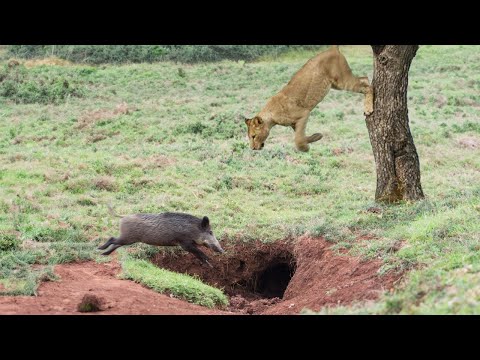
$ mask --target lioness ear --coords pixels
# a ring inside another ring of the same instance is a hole
[[[258,116],[254,118],[253,121],[253,122],[255,126],[259,126],[259,125],[263,124],[263,120],[259,117]]]
[[[247,125],[248,127],[250,125],[251,119],[245,118],[245,122]]]

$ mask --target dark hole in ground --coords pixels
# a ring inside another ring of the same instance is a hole
[[[269,266],[257,276],[257,285],[256,289],[252,289],[256,292],[267,298],[282,298],[285,292],[294,273],[294,267],[287,263],[277,263]]]
[[[184,251],[156,253],[151,259],[153,263],[162,268],[199,277],[205,283],[221,289],[229,298],[228,311],[250,314],[260,314],[264,313],[275,314],[299,313],[305,307],[317,311],[328,305],[348,304],[357,300],[375,300],[384,289],[391,289],[395,283],[401,279],[403,273],[377,277],[378,270],[382,264],[379,260],[367,261],[354,257],[337,255],[330,249],[331,244],[321,238],[302,237],[296,240],[296,244],[289,240],[264,243],[257,241],[228,243],[222,244],[226,252],[222,255],[206,249],[214,268],[204,265],[191,254]],[[321,258],[322,265],[317,264]]]
[[[272,305],[282,299],[296,270],[296,261],[292,251],[293,247],[291,243],[287,242],[263,243],[259,242],[252,242],[248,243],[240,243],[225,247],[226,253],[221,255],[215,254],[208,249],[204,250],[210,257],[214,268],[203,265],[191,254],[180,251],[176,254],[158,253],[151,259],[153,263],[160,267],[173,271],[197,276],[208,284],[220,288],[232,299],[234,304],[230,309],[244,310],[251,307],[250,305],[255,303],[253,312],[259,312],[263,307]]]
[[[265,256],[263,253],[261,256],[250,259],[251,262],[247,263],[240,261],[242,272],[239,281],[232,283],[224,290],[231,296],[240,295],[248,299],[272,299],[277,298],[282,299],[289,284],[296,270],[296,264],[293,255],[287,251],[278,256]],[[246,268],[251,271],[243,271]]]

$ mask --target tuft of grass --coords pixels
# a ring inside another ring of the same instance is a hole
[[[46,253],[42,251],[28,251],[22,250],[18,251],[0,252],[0,282],[3,286],[3,290],[0,290],[0,295],[7,295],[11,296],[22,295],[35,295],[38,287],[41,281],[52,281],[57,279],[51,266],[42,266],[32,269],[32,265],[41,263]]]
[[[16,234],[11,233],[4,231],[0,231],[0,253],[3,251],[11,251],[17,249],[19,246],[20,242]]]
[[[114,178],[107,176],[103,176],[98,178],[94,179],[94,186],[96,189],[108,191],[115,191],[117,188]]]
[[[192,303],[212,308],[216,306],[224,306],[228,304],[227,298],[221,290],[205,284],[199,280],[188,275],[176,273],[163,269],[157,267],[147,261],[129,258],[122,260],[122,277],[142,284],[160,293],[168,293],[174,296]]]

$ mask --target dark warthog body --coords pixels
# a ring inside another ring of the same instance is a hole
[[[199,218],[188,214],[178,213],[163,213],[159,214],[138,214],[121,217],[120,231],[121,235],[118,238],[112,237],[103,245],[98,248],[103,250],[112,245],[110,249],[101,254],[108,255],[121,246],[128,245],[139,242],[151,245],[162,246],[180,246],[185,250],[192,253],[203,262],[211,266],[209,259],[197,246],[206,246],[220,253],[224,252],[214,235],[211,229],[208,217]]]

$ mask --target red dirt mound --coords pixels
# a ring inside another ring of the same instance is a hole
[[[221,255],[215,254],[207,249],[214,269],[203,266],[190,254],[185,253],[175,254],[160,253],[155,255],[152,262],[160,267],[181,273],[196,274],[205,282],[213,286],[224,288],[225,293],[230,296],[230,311],[246,314],[298,314],[304,307],[317,311],[326,306],[345,305],[355,301],[374,300],[385,290],[392,288],[394,284],[403,275],[391,273],[380,277],[377,273],[382,264],[381,260],[363,261],[359,258],[335,254],[330,248],[332,244],[321,238],[300,237],[295,241],[279,241],[272,243],[251,242],[247,243],[224,244],[225,254]]]
[[[263,314],[298,314],[304,307],[318,312],[323,306],[343,305],[362,300],[375,300],[383,291],[393,288],[395,282],[401,278],[401,274],[387,274],[383,276],[376,275],[378,270],[382,264],[380,260],[368,261],[363,261],[355,257],[336,255],[330,248],[330,244],[323,239],[306,237],[302,237],[297,240],[294,250],[297,266],[296,271],[287,288],[282,302],[267,309]]]
[[[98,264],[93,262],[59,265],[55,266],[55,273],[61,277],[59,281],[41,283],[37,297],[22,296],[14,297],[0,296],[0,314],[79,314],[77,307],[87,293],[99,298],[102,310],[94,314],[292,314],[299,314],[304,307],[318,312],[324,306],[346,305],[355,301],[374,300],[384,291],[392,288],[402,275],[393,273],[380,276],[376,273],[382,264],[381,260],[363,261],[359,258],[333,253],[330,244],[323,239],[304,236],[294,241],[280,241],[268,244],[257,242],[226,244],[227,253],[222,255],[210,254],[214,269],[204,266],[191,254],[185,252],[173,253],[158,253],[151,261],[157,265],[170,270],[197,275],[206,283],[223,288],[230,297],[230,312],[209,309],[157,293],[133,282],[116,278],[121,269],[116,262]]]
[[[87,293],[102,299],[102,311],[89,314],[175,314],[181,315],[190,314],[228,314],[228,313],[199,306],[155,292],[131,281],[121,280],[115,276],[121,271],[119,265],[115,262],[103,264],[99,264],[92,262],[59,265],[55,266],[55,273],[61,277],[59,281],[41,283],[37,297],[29,296],[0,296],[0,314],[4,315],[17,314],[88,314],[78,312],[77,307]]]

